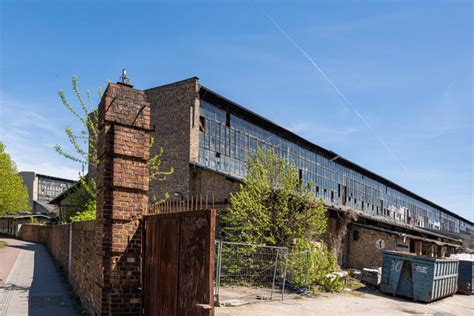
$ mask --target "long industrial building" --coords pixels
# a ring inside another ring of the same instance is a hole
[[[186,195],[203,191],[195,181],[192,171],[198,168],[223,175],[230,181],[243,179],[245,175],[245,162],[260,147],[266,148],[289,160],[298,168],[300,176],[305,183],[311,181],[315,184],[313,193],[328,203],[344,206],[381,217],[390,219],[418,227],[448,232],[461,233],[473,232],[473,223],[450,211],[382,177],[331,151],[314,144],[276,124],[199,84],[197,77],[183,81],[147,90],[152,106],[152,121],[155,125],[157,143],[165,150],[165,165],[173,166],[176,171],[170,178],[183,179],[182,171],[190,169],[189,184],[185,183],[173,188],[167,186],[167,192],[179,189],[182,194]],[[163,189],[156,188],[157,193],[164,193]],[[168,179],[170,183],[176,182]]]
[[[445,256],[462,248],[474,248],[474,226],[472,222],[331,151],[317,145],[201,85],[198,78],[194,77],[185,80],[144,90],[151,105],[151,121],[155,141],[151,154],[159,154],[163,150],[161,170],[166,170],[172,167],[175,171],[163,181],[151,181],[149,194],[150,199],[161,198],[167,193],[183,198],[201,194],[214,194],[217,210],[224,210],[229,204],[230,193],[238,191],[246,173],[245,166],[247,159],[259,148],[264,147],[291,161],[296,167],[302,180],[307,183],[313,181],[315,196],[323,199],[329,211],[328,242],[332,240],[330,235],[341,228],[340,215],[352,209],[360,218],[351,224],[345,238],[340,243],[331,245],[337,250],[339,264],[343,266],[357,268],[381,266],[383,249],[403,251],[433,256]],[[68,205],[61,196],[54,203]],[[94,177],[94,170],[89,170],[89,175]]]
[[[381,262],[381,249],[390,249],[415,252],[415,241],[423,241],[423,255],[444,255],[462,246],[461,237],[468,241],[466,245],[472,247],[474,226],[472,222],[327,149],[320,147],[259,115],[201,85],[198,78],[193,78],[145,90],[151,105],[151,118],[156,142],[152,152],[158,154],[161,146],[165,152],[162,158],[162,169],[174,167],[174,173],[164,181],[155,181],[150,184],[150,197],[162,197],[167,193],[174,193],[178,196],[187,197],[197,194],[215,194],[218,208],[223,209],[229,204],[229,193],[237,191],[245,175],[245,162],[260,147],[264,147],[291,161],[298,168],[301,179],[306,182],[313,181],[315,196],[323,199],[330,212],[329,230],[336,229],[338,213],[351,209],[357,211],[361,219],[351,227],[349,234],[338,250],[340,264],[353,267],[376,266]]]

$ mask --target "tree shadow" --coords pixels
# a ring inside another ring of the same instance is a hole
[[[410,298],[397,295],[393,295],[381,292],[380,289],[371,286],[367,286],[367,285],[362,287],[355,290],[357,292],[364,294],[368,294],[393,300],[410,304],[418,304],[427,305],[430,304],[425,302],[419,301],[414,301]]]
[[[23,298],[26,294],[28,298],[28,315],[45,315],[49,316],[62,315],[78,315],[73,301],[69,298],[67,284],[56,267],[47,249],[44,245],[27,242],[20,244],[8,244],[9,247],[20,249],[27,252],[33,252],[33,263],[28,262],[31,260],[30,254],[24,255],[22,259],[21,274],[21,278],[8,282],[3,289],[6,291],[20,292]],[[31,263],[33,271],[29,270]],[[31,272],[31,285],[29,278]],[[20,303],[22,303],[20,296]]]

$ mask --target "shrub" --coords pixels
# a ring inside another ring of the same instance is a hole
[[[326,246],[326,243],[322,242],[308,241],[304,239],[298,239],[290,254],[288,262],[291,268],[291,274],[292,281],[301,286],[310,285],[320,285],[327,291],[340,291],[344,286],[337,275],[331,273],[336,269],[337,260],[333,253],[333,251]]]

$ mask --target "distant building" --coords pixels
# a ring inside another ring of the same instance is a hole
[[[4,234],[18,237],[19,232],[22,225],[31,223],[33,220],[37,224],[44,224],[42,225],[48,224],[52,222],[52,218],[48,216],[42,214],[32,215],[20,215],[17,214],[13,215],[7,215],[0,218],[0,234]]]
[[[19,173],[26,187],[27,187],[29,196],[29,202],[32,214],[47,214],[52,212],[54,213],[56,206],[48,203],[52,200],[66,190],[76,183],[76,181],[36,173],[34,172],[24,171]]]

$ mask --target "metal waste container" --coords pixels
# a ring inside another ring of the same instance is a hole
[[[465,294],[470,295],[474,294],[474,285],[473,287],[474,279],[474,261],[459,260],[459,264],[458,285],[458,291],[461,293]]]
[[[414,255],[409,253],[404,253],[392,251],[384,251],[383,257],[382,278],[380,288],[382,292],[394,295],[398,295],[410,298],[416,301],[430,302],[456,293],[457,289],[459,261],[457,259],[435,258]]]

